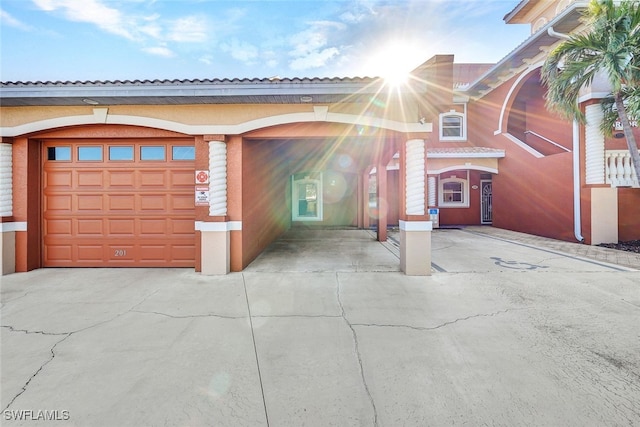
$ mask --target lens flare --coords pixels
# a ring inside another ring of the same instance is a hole
[[[325,176],[324,201],[330,204],[337,203],[343,200],[348,188],[348,183],[344,176],[340,173],[333,171],[326,171]]]

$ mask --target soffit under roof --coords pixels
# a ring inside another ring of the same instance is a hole
[[[582,13],[587,7],[587,2],[579,2],[573,4],[532,35],[489,70],[472,83],[463,93],[473,97],[481,97],[502,83],[520,72],[529,65],[527,61],[536,57],[545,49],[560,41],[557,37],[551,36],[548,31],[551,27],[556,32],[566,34],[574,32],[582,23]]]
[[[27,82],[0,82],[0,106],[58,106],[91,105],[169,105],[192,104],[294,104],[309,103],[318,104],[342,102],[370,102],[372,97],[379,94],[384,87],[385,82],[381,77],[354,78],[302,78],[236,79],[172,80],[146,80]]]

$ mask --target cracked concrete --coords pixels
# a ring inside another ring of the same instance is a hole
[[[389,250],[366,249],[366,243],[379,246],[365,233],[367,241],[353,239],[355,259],[351,261],[347,250],[337,271],[331,271],[321,250],[335,251],[335,247],[314,234],[314,252],[304,254],[304,271],[279,272],[266,256],[250,271],[215,277],[202,276],[187,269],[45,269],[1,278],[1,405],[9,411],[68,410],[70,420],[48,423],[57,426],[223,425],[236,426],[291,426],[564,425],[640,425],[640,342],[636,325],[640,314],[640,272],[618,270],[568,257],[544,255],[548,270],[506,271],[489,257],[535,263],[542,259],[538,250],[498,240],[492,243],[470,233],[446,235],[446,251],[466,245],[479,248],[469,265],[448,259],[441,251],[439,261],[449,272],[426,277],[407,277],[396,271],[379,272],[363,271],[362,253],[395,257]],[[12,420],[2,413],[2,425],[48,425],[44,422]],[[346,272],[347,264],[359,267]]]
[[[378,427],[378,417],[376,405],[368,385],[363,366],[362,360],[362,356],[360,352],[357,334],[353,324],[347,318],[341,298],[340,293],[340,279],[337,273],[336,275],[336,297],[341,310],[341,316],[352,332],[353,337],[355,354],[357,358],[360,372],[364,388],[369,398],[373,413],[373,425]]]

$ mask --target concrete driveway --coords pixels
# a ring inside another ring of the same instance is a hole
[[[289,248],[284,263],[279,250],[269,250],[244,272],[220,277],[202,276],[187,269],[44,269],[1,277],[2,425],[111,426],[472,426],[619,426],[640,425],[640,272],[618,266],[466,232],[434,232],[433,262],[439,266],[431,277],[407,277],[390,267],[398,262],[392,245],[376,243],[364,230],[311,234],[313,242],[291,235],[276,244]],[[332,257],[340,262],[326,263]]]

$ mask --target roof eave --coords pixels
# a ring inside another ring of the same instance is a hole
[[[516,23],[522,23],[519,21],[514,21],[514,17],[515,19],[525,7],[530,5],[531,1],[532,0],[522,0],[514,9],[503,17],[503,19],[507,24]],[[530,7],[525,8],[528,10],[529,8]]]
[[[539,43],[544,46],[551,46],[560,40],[548,34],[548,29],[562,26],[567,28],[560,29],[560,31],[571,32],[581,25],[582,10],[587,9],[587,2],[582,2],[577,2],[564,10],[548,23],[518,46],[489,70],[477,79],[461,92],[473,97],[480,97],[491,91],[502,79],[498,77],[507,73],[516,75],[516,72],[509,72],[512,70],[517,70],[523,66],[529,65],[524,60],[533,58],[539,54],[539,48],[535,49],[536,55],[527,54],[527,51]]]
[[[382,78],[361,78],[357,79],[328,79],[320,81],[280,81],[255,81],[238,82],[220,81],[203,83],[199,82],[195,83],[187,81],[167,82],[70,82],[2,83],[0,90],[0,106],[69,105],[125,105],[138,104],[143,105],[190,104],[211,103],[216,104],[259,103],[273,104],[288,103],[326,103],[352,100],[356,102],[363,97],[368,99],[382,90],[385,84]]]

